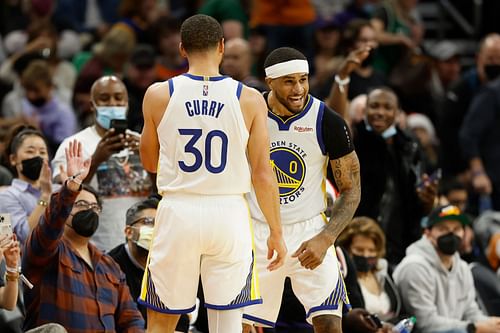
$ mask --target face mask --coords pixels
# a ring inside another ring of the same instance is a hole
[[[454,233],[450,232],[450,233],[443,235],[438,238],[437,239],[437,246],[440,251],[441,252],[446,255],[453,255],[459,248],[461,242],[461,238],[455,235]]]
[[[47,103],[47,100],[45,98],[41,97],[33,100],[28,100],[30,104],[31,104],[36,107],[39,108],[43,106]]]
[[[127,107],[123,106],[95,106],[97,111],[96,116],[96,120],[99,125],[105,129],[110,129],[110,124],[112,119],[119,119],[123,120],[126,119],[126,115]]]
[[[381,136],[385,139],[387,139],[397,134],[397,131],[395,125],[392,125],[385,130],[385,131],[381,133]],[[373,128],[367,123],[369,122],[365,122],[365,126],[368,131],[372,132],[373,130]]]
[[[375,269],[377,264],[377,257],[367,257],[355,255],[353,255],[352,258],[358,272],[367,272],[371,271]]]
[[[151,226],[141,226],[140,229],[139,233],[139,237],[138,239],[134,241],[137,245],[138,246],[144,249],[149,251],[153,236],[153,229],[155,229]]]
[[[484,68],[485,73],[488,81],[491,81],[497,78],[500,74],[500,65],[492,64],[490,65],[485,65]]]
[[[43,158],[39,156],[37,156],[32,158],[23,160],[21,162],[22,168],[21,172],[24,176],[33,181],[35,181],[39,179],[41,171],[43,164]]]
[[[73,215],[72,224],[71,226],[78,235],[85,237],[91,237],[95,232],[99,224],[99,215],[95,211],[91,209],[80,211]]]

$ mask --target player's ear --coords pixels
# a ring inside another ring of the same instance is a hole
[[[268,87],[272,90],[272,85],[273,79],[269,77],[266,76],[265,79],[265,81]]]
[[[180,55],[184,58],[187,58],[187,53],[182,44],[182,42],[180,42],[179,45],[179,51]]]
[[[224,46],[225,41],[223,37],[219,42],[218,49],[221,54],[223,54],[225,49],[225,44]]]

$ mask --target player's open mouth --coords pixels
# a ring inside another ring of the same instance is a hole
[[[290,97],[288,98],[291,105],[295,107],[302,107],[303,105],[304,98],[302,97]]]

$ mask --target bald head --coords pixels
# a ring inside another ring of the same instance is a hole
[[[250,75],[250,70],[252,62],[251,57],[251,53],[249,43],[245,40],[241,38],[234,38],[229,40],[225,44],[225,51],[223,59],[222,68],[223,73],[232,77],[237,80],[243,80]]]
[[[94,82],[91,88],[91,100],[95,106],[128,106],[128,95],[127,90],[122,80],[115,76],[103,76]]]

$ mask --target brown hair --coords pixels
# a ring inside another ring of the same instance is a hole
[[[348,250],[350,249],[354,236],[360,235],[369,238],[373,240],[375,245],[378,257],[381,258],[385,256],[386,248],[386,241],[385,236],[382,230],[375,220],[371,218],[362,216],[363,217],[355,217],[338,237],[336,244],[343,247]]]
[[[52,74],[48,62],[44,60],[34,60],[29,63],[26,69],[22,72],[21,79],[24,85],[31,85],[35,82],[42,82],[47,85],[52,86]]]

